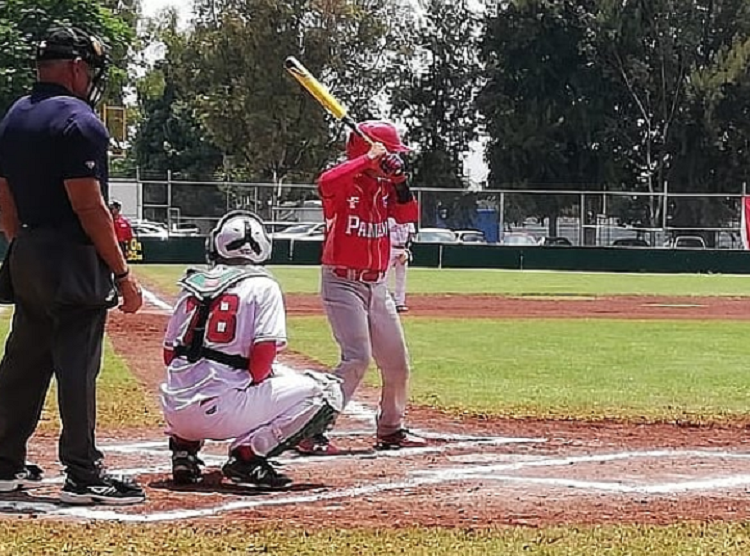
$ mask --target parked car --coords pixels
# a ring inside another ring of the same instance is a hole
[[[487,242],[484,232],[477,230],[453,230],[457,237],[459,243],[466,244],[486,244]]]
[[[280,232],[270,234],[272,239],[309,240],[323,240],[325,229],[325,223],[304,223],[291,226]]]
[[[615,247],[635,247],[646,248],[650,247],[648,243],[644,239],[632,237],[630,238],[621,238],[613,241],[612,246]]]
[[[138,239],[149,238],[156,238],[162,240],[169,240],[169,233],[166,227],[157,223],[153,223],[145,221],[135,221],[131,223],[134,236]]]
[[[706,247],[705,242],[703,238],[699,236],[677,236],[671,243],[670,247],[677,249],[705,249]]]
[[[544,237],[541,243],[542,246],[551,247],[568,247],[572,246],[572,242],[568,238],[559,236],[548,236]]]
[[[415,243],[430,243],[434,244],[447,243],[458,243],[459,241],[457,234],[453,231],[449,229],[439,228],[423,228],[419,230],[414,239]]]
[[[538,246],[539,242],[533,235],[523,232],[508,232],[503,235],[501,242],[502,245],[515,246]]]
[[[197,225],[188,223],[177,223],[172,225],[172,230],[170,231],[170,235],[179,237],[200,236],[200,229]]]

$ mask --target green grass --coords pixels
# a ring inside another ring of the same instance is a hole
[[[541,529],[515,528],[483,530],[429,529],[382,530],[334,530],[309,532],[295,529],[275,529],[251,530],[252,522],[232,522],[217,524],[131,526],[107,523],[88,525],[21,520],[0,522],[0,555],[32,554],[36,555],[83,554],[140,555],[185,554],[197,555],[240,554],[272,554],[278,556],[391,556],[397,554],[416,556],[636,556],[744,556],[750,553],[750,527],[746,524],[682,524],[664,527],[621,526]]]
[[[573,320],[420,319],[405,320],[413,367],[411,394],[414,402],[451,410],[479,414],[594,419],[607,417],[637,420],[671,421],[677,419],[697,422],[722,420],[750,415],[750,376],[747,372],[748,344],[748,324],[743,322]],[[324,317],[295,317],[290,319],[290,347],[331,366],[338,361],[338,352]]]
[[[523,271],[434,269],[412,268],[409,272],[409,292],[417,294],[438,294],[442,293],[516,295],[658,295],[681,296],[750,296],[750,276],[724,275],[666,275]],[[319,267],[284,266],[271,268],[287,293],[317,293],[319,289]],[[181,265],[142,265],[137,268],[137,274],[167,293],[174,293],[178,290],[175,284],[185,267]]]
[[[111,344],[106,341],[102,370],[98,381],[97,396],[97,425],[100,430],[115,428],[132,427],[146,427],[157,426],[160,422],[160,412],[154,399],[154,393],[146,391],[130,372],[124,362],[113,351]],[[59,430],[59,414],[56,401],[56,390],[53,385],[48,394],[39,427],[41,431],[51,432]],[[11,311],[5,311],[0,314],[0,354],[2,353],[10,325]]]

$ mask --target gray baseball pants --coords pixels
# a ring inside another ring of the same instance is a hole
[[[334,373],[343,380],[344,407],[348,404],[362,380],[373,357],[381,373],[382,385],[380,408],[377,420],[377,435],[388,435],[404,427],[404,417],[408,397],[409,359],[402,326],[393,300],[387,290],[386,281],[372,283],[348,280],[335,275],[330,267],[323,266],[321,286],[323,304],[334,336],[341,350],[341,360]]]

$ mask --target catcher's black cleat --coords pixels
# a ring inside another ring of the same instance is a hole
[[[197,455],[186,451],[176,451],[172,453],[172,474],[174,485],[190,485],[199,483],[202,480],[201,467],[204,463]]]
[[[223,475],[235,484],[243,487],[252,488],[260,490],[277,490],[284,489],[291,485],[292,481],[289,477],[275,470],[266,458],[255,456],[249,459],[245,460],[232,455],[229,460],[222,468]]]
[[[199,441],[188,441],[175,437],[170,437],[169,442],[169,446],[172,453],[172,473],[174,485],[191,485],[200,482],[202,478],[201,473],[201,466],[205,465],[203,461],[198,457],[198,453],[203,443]]]

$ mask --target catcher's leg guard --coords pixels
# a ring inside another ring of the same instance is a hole
[[[236,439],[231,449],[241,446],[249,446],[258,456],[271,457],[296,446],[301,440],[322,432],[332,423],[340,411],[343,404],[343,396],[339,382],[334,376],[317,373],[306,373],[302,375],[271,377],[257,388],[269,390],[265,394],[269,396],[276,392],[275,399],[287,401],[275,412],[273,406],[267,408],[261,425],[242,435],[234,435]],[[263,390],[258,390],[257,395],[263,394]],[[252,409],[251,403],[247,409]]]
[[[296,433],[289,437],[268,453],[268,457],[274,457],[289,449],[293,448],[303,440],[324,432],[340,413],[334,409],[327,401],[324,401],[322,406],[304,426]]]

